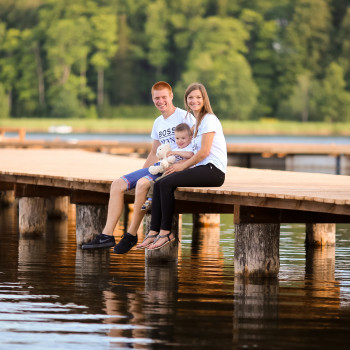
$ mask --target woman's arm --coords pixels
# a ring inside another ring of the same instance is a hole
[[[152,148],[143,166],[143,168],[146,168],[152,165],[158,161],[158,159],[156,155],[157,149],[160,144],[161,143],[157,140],[153,140],[152,147]]]
[[[183,162],[179,163],[179,162],[172,165],[169,168],[168,167],[164,173],[165,175],[184,170],[196,164],[206,158],[210,153],[211,148],[215,134],[215,132],[210,132],[202,135],[201,147],[196,154],[192,157]]]

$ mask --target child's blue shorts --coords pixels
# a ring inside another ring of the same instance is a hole
[[[153,181],[163,174],[162,173],[156,174],[158,175],[153,175],[150,173],[148,168],[143,168],[126,175],[121,176],[121,178],[125,181],[127,185],[127,190],[132,189],[135,187],[138,180],[144,177],[150,181]],[[155,163],[158,164],[160,163]]]

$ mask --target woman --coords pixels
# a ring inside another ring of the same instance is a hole
[[[217,117],[213,114],[208,95],[204,86],[199,83],[193,83],[186,89],[184,100],[187,111],[195,116],[196,122],[193,138],[193,148],[195,155],[189,159],[181,163],[175,163],[165,171],[166,176],[155,183],[154,188],[150,231],[143,242],[137,248],[159,249],[171,242],[175,240],[175,235],[171,232],[172,220],[175,202],[174,193],[177,187],[219,187],[224,183],[227,164],[227,152],[226,143],[221,124]]]

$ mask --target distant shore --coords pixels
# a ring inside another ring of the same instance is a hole
[[[93,133],[146,134],[150,133],[153,123],[153,118],[129,118],[107,119],[61,119],[39,118],[18,118],[0,119],[0,127],[6,127],[25,128],[27,132],[48,132],[49,128],[55,126],[68,126],[72,127],[72,132],[77,133]],[[312,122],[306,123],[287,121],[281,121],[273,119],[265,119],[258,121],[241,121],[221,120],[225,133],[233,135],[301,135],[336,136],[350,136],[350,123],[318,123]]]

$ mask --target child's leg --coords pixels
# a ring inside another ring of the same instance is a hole
[[[153,181],[150,182],[150,187],[147,194],[147,198],[146,202],[142,205],[141,210],[147,210],[151,209],[152,203],[153,192],[154,186],[154,182],[157,181],[165,176],[166,175],[163,175],[157,178]]]
[[[150,184],[150,187],[147,194],[147,199],[152,199],[153,195],[154,184],[153,180]]]

